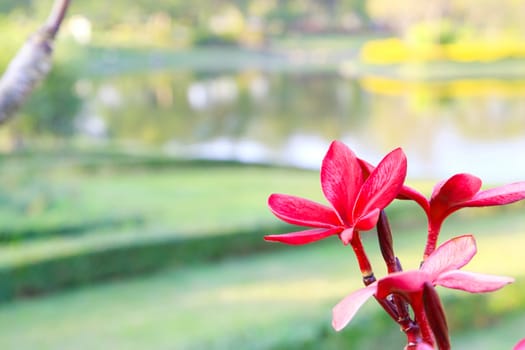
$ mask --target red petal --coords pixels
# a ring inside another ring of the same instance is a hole
[[[272,194],[267,201],[272,213],[282,220],[288,223],[312,227],[317,227],[328,228],[341,225],[341,224],[336,214],[331,208],[303,198],[281,194]]]
[[[344,245],[348,245],[352,239],[353,237],[354,232],[354,228],[350,227],[343,230],[340,234],[340,239],[343,243]]]
[[[365,179],[367,178],[374,169],[375,167],[371,164],[364,160],[360,158],[357,158],[358,162],[359,162],[361,167],[363,171],[363,175]]]
[[[413,200],[422,207],[425,212],[428,213],[429,211],[429,202],[425,196],[419,192],[407,186],[402,186],[402,188],[396,198],[398,199],[405,200]]]
[[[422,207],[425,212],[429,213],[429,203],[425,196],[419,192],[407,186],[403,186],[396,198],[402,200],[413,200]],[[358,158],[358,160],[362,168],[365,179],[368,177],[375,167],[369,163],[362,159]]]
[[[514,350],[525,350],[525,338],[523,339],[517,343],[513,349]]]
[[[514,278],[503,276],[499,276],[460,271],[456,269],[456,271],[445,272],[439,276],[435,283],[444,287],[461,290],[473,293],[478,293],[491,292],[499,289],[510,283],[514,282]]]
[[[358,219],[354,226],[358,229],[365,231],[370,230],[377,224],[381,210],[377,208],[375,208],[364,216]]]
[[[333,141],[323,161],[321,169],[321,182],[323,193],[343,221],[348,224],[350,221],[351,211],[353,207],[359,190],[363,182],[363,172],[359,163],[354,153],[345,145],[338,141]]]
[[[431,253],[422,265],[420,270],[426,272],[432,276],[432,279],[436,279],[441,274],[448,271],[459,269],[468,263],[477,252],[475,241],[473,235],[465,235],[453,238],[440,245],[432,254]]]
[[[340,228],[326,229],[322,228],[320,229],[313,229],[295,232],[283,234],[275,235],[268,235],[263,238],[267,241],[271,241],[284,243],[292,245],[299,245],[311,243],[339,233],[344,229]]]
[[[332,325],[335,330],[339,331],[347,325],[351,320],[359,309],[376,291],[377,283],[373,283],[365,288],[360,289],[352,293],[346,297],[333,308],[333,316]]]
[[[378,286],[376,295],[379,299],[383,299],[390,294],[395,293],[406,294],[414,292],[421,291],[424,283],[430,281],[429,275],[426,273],[419,270],[410,270],[401,272],[390,274],[378,281]]]
[[[391,202],[395,199],[402,187],[406,176],[407,164],[406,158],[401,148],[397,148],[386,155],[383,159],[373,171],[363,185],[357,199],[353,214],[353,218],[358,218],[367,214],[372,210],[376,208],[382,210]]]
[[[444,182],[440,183],[435,187],[431,197],[430,203],[437,201],[445,204],[449,207],[470,199],[480,190],[482,183],[480,179],[470,174],[456,174]]]
[[[448,179],[446,180],[442,180],[436,183],[436,184],[433,189],[431,196],[431,198],[433,198],[438,195],[439,192]]]
[[[429,345],[430,344],[424,343],[421,343],[417,344],[416,350],[434,350],[434,347]]]
[[[503,205],[512,203],[521,200],[525,199],[525,182],[518,182],[503,186],[479,192],[470,200],[462,204],[462,206],[469,207],[491,206],[498,205]]]

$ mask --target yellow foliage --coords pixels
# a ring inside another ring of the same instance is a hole
[[[433,82],[431,81],[422,82],[393,79],[375,76],[366,76],[360,79],[361,86],[367,91],[382,95],[390,95],[394,96],[401,95],[411,95],[432,94],[442,96],[466,97],[495,95],[504,96],[525,96],[525,80],[506,81],[491,79],[469,79]]]
[[[389,39],[373,40],[368,42],[361,48],[361,58],[364,63],[373,64],[395,64],[411,62],[426,62],[442,60],[446,61],[469,62],[473,61],[486,62],[490,62],[508,58],[525,58],[525,41],[494,41],[488,42],[482,41],[478,42],[474,41],[445,44],[435,44],[431,43],[423,44],[412,44],[404,41],[398,38],[387,38]]]
[[[404,62],[408,60],[408,53],[403,43],[397,38],[389,38],[391,39],[377,40],[373,40],[366,43],[361,50],[361,58],[365,63],[380,64],[384,64]]]

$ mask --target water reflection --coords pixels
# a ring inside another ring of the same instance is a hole
[[[318,168],[329,141],[335,138],[342,139],[365,158],[376,161],[387,151],[401,145],[410,158],[409,177],[443,177],[458,171],[472,172],[492,182],[519,180],[525,177],[525,163],[519,156],[525,149],[525,81],[504,81],[494,80],[431,82],[407,82],[368,77],[357,80],[346,79],[336,74],[265,73],[250,71],[222,75],[177,71],[150,74],[113,77],[101,81],[79,82],[77,86],[92,115],[83,115],[84,123],[76,123],[80,129],[91,129],[91,134],[118,140],[128,140],[161,147],[176,156],[239,160],[245,162],[267,162],[313,168]]]
[[[202,110],[216,108],[221,105],[234,103],[238,97],[238,86],[233,77],[222,76],[217,78],[192,82],[187,89],[187,99],[189,104],[193,110],[200,111]]]

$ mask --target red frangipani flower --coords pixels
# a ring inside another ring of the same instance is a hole
[[[425,257],[429,255],[435,249],[438,237],[442,224],[447,217],[454,212],[462,208],[469,207],[476,207],[495,206],[509,204],[521,200],[525,198],[525,182],[518,182],[487,190],[480,191],[482,182],[478,177],[468,174],[457,174],[448,179],[437,184],[432,193],[430,200],[425,203],[421,201],[419,196],[413,197],[423,208],[427,212],[429,229],[428,236],[427,245],[425,249]]]
[[[338,331],[348,324],[362,304],[374,294],[378,299],[383,299],[393,293],[401,295],[412,305],[416,316],[423,311],[422,295],[425,284],[438,285],[449,288],[467,291],[473,293],[481,293],[495,291],[512,282],[514,278],[461,271],[459,269],[468,263],[476,253],[476,245],[473,235],[464,235],[452,239],[444,243],[439,247],[425,260],[420,269],[395,273],[389,275],[372,284],[349,295],[333,308],[333,327]]]
[[[347,146],[338,141],[333,141],[323,161],[321,169],[321,183],[323,192],[332,208],[303,198],[282,194],[272,194],[269,198],[268,203],[271,210],[276,216],[285,222],[313,228],[307,230],[278,235],[266,235],[264,240],[275,241],[289,244],[307,244],[334,235],[338,235],[345,245],[351,241],[355,230],[371,230],[377,222],[381,210],[391,203],[401,190],[406,174],[407,162],[403,151],[399,148],[394,150],[387,155],[369,175],[365,173],[357,157]]]
[[[525,338],[523,339],[517,343],[513,349],[514,350],[525,350]]]

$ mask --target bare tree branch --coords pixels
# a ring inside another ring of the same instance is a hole
[[[55,37],[65,16],[68,7],[70,3],[70,0],[56,0],[51,11],[49,16],[44,26],[53,38]]]
[[[55,0],[54,4],[46,23],[29,38],[9,64],[0,81],[0,124],[4,123],[12,117],[13,117],[26,100],[35,87],[46,77],[52,66],[52,60],[53,42],[63,20],[71,0]]]

